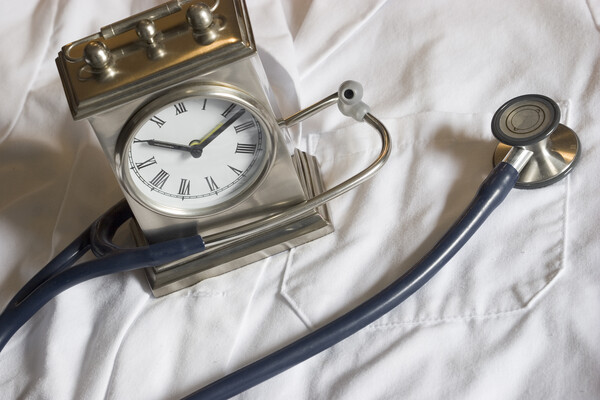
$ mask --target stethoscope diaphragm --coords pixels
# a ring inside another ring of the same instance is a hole
[[[546,138],[554,132],[559,124],[561,115],[559,107],[556,102],[546,96],[535,94],[529,94],[514,98],[502,105],[494,115],[492,122],[492,132],[499,141],[511,146],[526,146],[537,143]]]

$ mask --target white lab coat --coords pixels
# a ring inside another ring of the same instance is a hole
[[[496,142],[489,129],[493,112],[506,101],[521,94],[540,93],[555,99],[562,108],[562,121],[579,134],[583,148],[581,160],[571,175],[553,186],[533,191],[514,190],[469,243],[434,279],[398,308],[340,344],[239,396],[243,399],[595,399],[600,397],[600,200],[600,78],[600,0],[474,2],[470,1],[296,0],[248,0],[248,7],[256,39],[281,112],[286,116],[336,91],[340,82],[351,78],[364,84],[364,99],[392,133],[393,149],[389,162],[374,179],[329,204],[335,232],[321,239],[158,299],[152,297],[142,271],[98,278],[68,290],[49,303],[14,336],[0,355],[0,397],[8,399],[177,399],[327,323],[386,286],[418,260],[461,213],[489,171]],[[53,59],[64,44],[98,31],[101,27],[157,4],[156,0],[32,0],[0,4],[0,241],[0,310],[26,281],[122,195],[88,122],[72,120]],[[330,187],[368,164],[378,153],[379,139],[369,128],[331,109],[290,132],[298,147],[318,157],[325,183]]]

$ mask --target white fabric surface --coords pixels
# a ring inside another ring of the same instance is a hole
[[[274,58],[265,61],[283,114],[290,114],[335,91],[342,80],[356,79],[365,86],[365,99],[391,132],[394,147],[388,165],[371,181],[329,204],[336,233],[295,249],[159,299],[151,297],[142,272],[122,274],[92,280],[66,291],[48,304],[14,336],[0,355],[0,399],[177,399],[319,327],[385,287],[427,251],[464,208],[490,168],[495,142],[488,127],[493,113],[504,101],[524,93],[542,93],[560,102],[564,122],[579,134],[584,149],[579,165],[567,179],[538,191],[514,191],[471,241],[431,282],[397,309],[340,344],[238,397],[245,399],[600,399],[600,186],[597,175],[600,168],[600,0],[519,1],[249,0],[248,5],[258,46]],[[155,0],[30,0],[0,3],[0,257],[0,309],[31,276],[122,195],[89,124],[72,121],[53,60],[62,45],[97,31],[100,27],[159,3]],[[317,156],[329,187],[367,164],[377,154],[378,138],[362,125],[332,110],[306,122],[293,133],[299,147]]]

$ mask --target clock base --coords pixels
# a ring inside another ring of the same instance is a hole
[[[274,229],[260,235],[233,242],[217,248],[211,248],[186,259],[165,265],[151,267],[146,269],[146,274],[151,289],[156,298],[190,286],[203,280],[229,272],[233,270],[316,239],[334,231],[326,205],[322,205],[311,213],[280,228]],[[297,150],[292,158],[307,199],[324,192],[324,188],[317,161],[314,157]],[[137,223],[133,219],[131,227],[137,245],[145,245],[147,241]]]

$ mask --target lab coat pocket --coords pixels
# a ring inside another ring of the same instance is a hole
[[[291,251],[281,288],[281,294],[295,313],[310,328],[318,327],[349,310],[377,293],[412,267],[443,235],[468,205],[479,186],[492,167],[492,156],[496,145],[489,128],[491,114],[461,114],[428,112],[384,121],[392,136],[392,152],[389,161],[374,178],[356,189],[330,202],[329,207],[335,229],[335,233]],[[438,323],[510,315],[524,309],[537,300],[557,277],[563,267],[563,249],[568,179],[551,186],[536,190],[514,190],[459,253],[425,286],[393,311],[373,324],[377,328]],[[310,136],[327,188],[369,164],[379,153],[379,138],[364,124],[355,124],[347,129]]]

